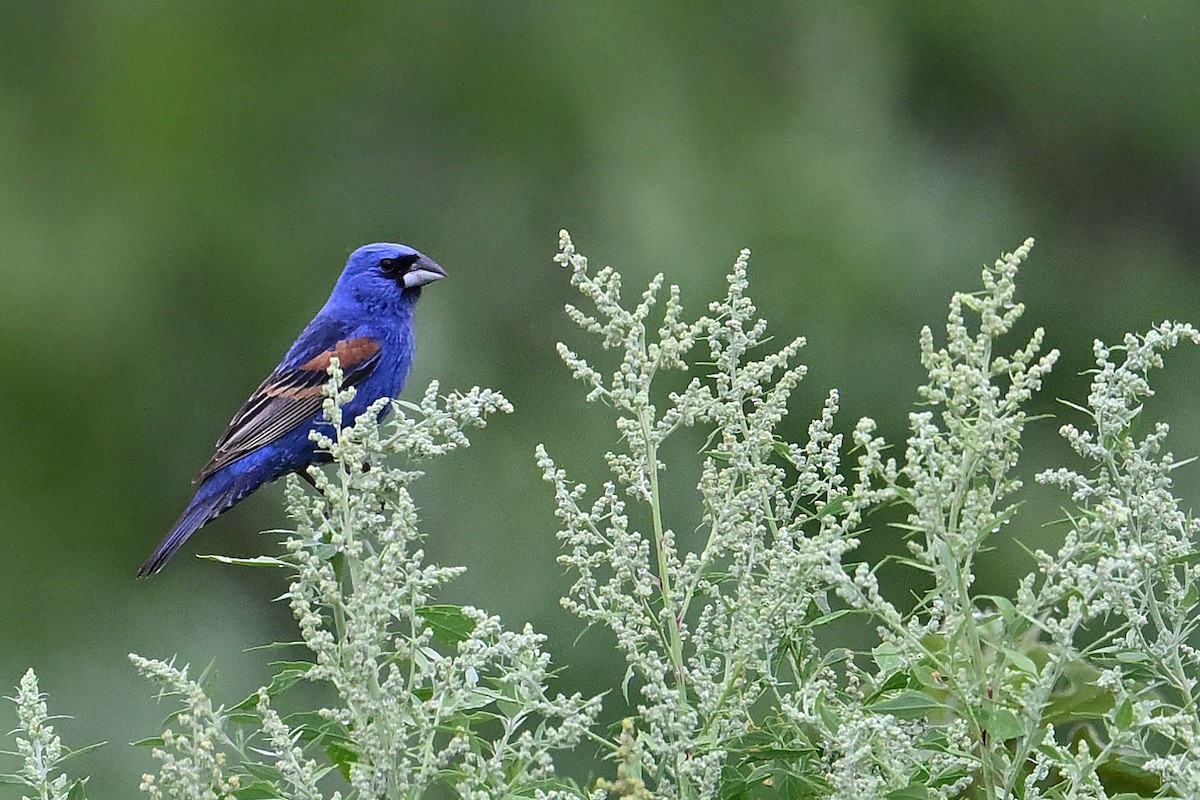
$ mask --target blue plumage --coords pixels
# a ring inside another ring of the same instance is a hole
[[[446,277],[443,269],[429,258],[403,244],[379,243],[362,246],[351,255],[326,304],[298,337],[281,362],[239,410],[218,442],[213,457],[200,472],[197,493],[163,541],[138,572],[143,577],[156,573],[191,534],[264,484],[321,460],[308,435],[321,424],[322,390],[331,358],[338,357],[346,385],[357,386],[356,398],[344,408],[345,419],[353,420],[378,398],[398,396],[407,378],[414,353],[413,310],[423,285]]]

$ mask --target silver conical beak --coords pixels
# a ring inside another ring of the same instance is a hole
[[[426,256],[422,256],[409,271],[404,274],[402,281],[405,288],[415,288],[447,277],[445,270],[438,264]]]

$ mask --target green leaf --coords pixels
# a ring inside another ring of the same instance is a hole
[[[277,800],[280,796],[279,789],[273,784],[257,780],[248,783],[240,787],[234,792],[234,796],[240,800]]]
[[[1007,624],[1011,625],[1013,621],[1017,619],[1019,615],[1013,603],[1007,598],[997,595],[980,595],[978,599],[987,601],[995,605]]]
[[[418,615],[430,626],[436,640],[446,645],[455,646],[470,638],[475,629],[475,622],[463,612],[462,607],[445,604],[420,606],[417,610]]]
[[[1115,703],[1114,697],[1106,690],[1096,684],[1095,680],[1099,672],[1089,664],[1076,662],[1069,665],[1064,671],[1064,688],[1056,689],[1052,694],[1044,715],[1046,721],[1054,724],[1099,719],[1112,710]]]
[[[824,504],[816,514],[814,518],[818,520],[831,516],[838,515],[845,509],[848,499],[848,495],[837,495],[828,502]]]
[[[722,771],[722,778],[720,782],[720,796],[722,800],[741,800],[746,797],[748,792],[757,787],[770,778],[770,770],[765,767],[757,767],[744,777],[739,775],[736,770],[727,766]]]
[[[1169,466],[1168,471],[1174,471],[1174,470],[1188,465],[1196,461],[1200,456],[1193,456],[1173,463]]]
[[[885,642],[872,649],[872,656],[880,672],[889,674],[898,671],[905,659],[900,654],[899,648],[895,644]]]
[[[833,621],[847,615],[857,613],[854,609],[841,609],[822,614],[806,621],[803,627],[808,628],[814,628],[828,624]]]
[[[1134,717],[1134,710],[1133,705],[1129,698],[1125,698],[1123,702],[1118,706],[1113,716],[1114,725],[1123,730],[1129,730],[1133,723]]]
[[[328,738],[347,739],[347,734],[344,727],[335,721],[326,718],[316,711],[300,711],[288,715],[283,719],[292,730],[300,732],[302,739],[308,743],[319,738]]]
[[[277,661],[270,664],[277,669],[267,689],[268,698],[273,699],[297,683],[306,679],[308,672],[313,665],[309,662],[301,661]],[[258,700],[257,690],[231,709],[230,712],[253,711],[257,708]]]
[[[901,689],[907,689],[910,683],[910,676],[908,672],[900,671],[891,674],[876,691],[871,697],[872,700],[876,699],[885,694]]]
[[[326,543],[319,543],[311,548],[311,552],[319,559],[323,561],[333,563],[340,576],[341,559],[339,550],[337,546]]]
[[[198,558],[225,564],[256,567],[286,568],[292,566],[286,562],[272,556],[258,556],[250,558],[238,558],[214,554],[200,554]]]
[[[305,647],[306,643],[302,641],[295,641],[291,642],[276,642],[243,648],[243,652],[250,652],[301,647]]]
[[[910,784],[907,786],[890,792],[885,795],[886,800],[930,800],[933,796],[925,786],[917,784]]]
[[[1087,416],[1092,416],[1092,410],[1061,398],[1057,398],[1057,402],[1083,414]]]
[[[256,779],[256,781],[269,785],[278,785],[282,783],[282,775],[279,769],[271,765],[250,761],[245,761],[240,764],[245,773]]]
[[[1024,726],[1018,716],[1007,709],[995,709],[993,710],[985,710],[982,715],[982,725],[995,741],[1001,742],[1016,738],[1025,732]]]
[[[1141,760],[1135,757],[1119,757],[1109,759],[1098,765],[1096,771],[1098,776],[1111,791],[1113,800],[1119,797],[1126,800],[1160,796],[1162,783],[1158,776],[1143,769],[1141,765]]]
[[[841,717],[831,709],[829,709],[823,695],[819,695],[815,704],[816,711],[828,731],[832,732],[836,732],[840,729],[841,723]]]
[[[350,771],[352,766],[357,763],[357,752],[341,741],[328,741],[323,744],[323,749],[326,755],[334,765],[345,780],[350,780]]]
[[[944,693],[946,690],[946,682],[937,671],[926,665],[922,664],[916,664],[911,670],[913,679],[922,687]]]
[[[67,795],[67,800],[85,800],[85,789],[86,779],[79,779],[72,784]]]
[[[106,745],[108,742],[99,742],[76,749],[73,749],[66,753],[59,759],[59,763],[65,762],[69,760],[96,750]]]
[[[745,761],[750,762],[773,760],[794,761],[807,756],[813,756],[816,752],[811,748],[792,748],[780,746],[756,748],[745,756]]]
[[[728,451],[718,450],[711,450],[706,453],[708,458],[717,463],[722,464],[727,464],[731,462],[731,457]]]
[[[132,742],[130,746],[139,747],[162,747],[165,743],[161,737],[148,737]]]
[[[1024,654],[1012,649],[1004,648],[1002,651],[1008,662],[1020,671],[1031,677],[1036,678],[1039,674],[1039,669],[1034,661]]]
[[[875,712],[891,714],[901,719],[920,719],[928,716],[931,712],[945,708],[944,704],[939,702],[923,691],[907,690],[892,698],[875,703],[871,707]]]

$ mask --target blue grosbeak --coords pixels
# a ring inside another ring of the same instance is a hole
[[[405,383],[414,353],[413,309],[424,285],[446,277],[443,269],[428,257],[402,244],[376,242],[353,251],[325,306],[303,331],[277,367],[242,406],[216,444],[216,452],[200,472],[196,494],[163,541],[139,570],[140,578],[157,573],[192,533],[263,485],[291,472],[302,472],[308,466],[328,459],[327,454],[318,453],[309,435],[312,430],[329,426],[322,419],[323,388],[331,359],[337,357],[344,374],[344,386],[356,386],[356,396],[344,409],[345,418],[352,421],[379,397],[396,397]]]

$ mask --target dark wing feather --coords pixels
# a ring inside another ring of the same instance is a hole
[[[231,421],[216,445],[216,452],[199,474],[197,480],[201,481],[241,457],[273,441],[310,420],[320,412],[323,402],[322,389],[328,378],[327,369],[332,358],[337,357],[344,373],[343,386],[352,386],[361,382],[371,373],[379,359],[380,343],[368,337],[340,340],[333,348],[322,352],[295,368],[277,368],[255,391]]]

